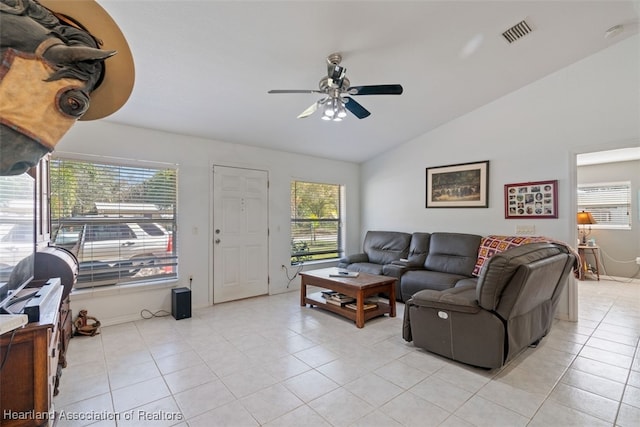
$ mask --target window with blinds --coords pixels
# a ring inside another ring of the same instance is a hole
[[[108,285],[170,280],[177,277],[178,260],[176,246],[177,229],[176,200],[177,196],[176,169],[139,167],[64,159],[53,159],[50,165],[50,180],[51,184],[50,201],[53,244],[67,249],[76,255],[80,264],[77,288]]]
[[[343,191],[341,185],[294,181],[291,184],[291,262],[294,263],[307,261],[339,258],[343,252],[342,239],[342,214],[341,203]]]
[[[592,213],[597,224],[592,225],[592,228],[616,228],[631,229],[631,182],[613,182],[611,183],[585,184],[579,185],[577,197],[578,205],[578,211],[586,211]]]

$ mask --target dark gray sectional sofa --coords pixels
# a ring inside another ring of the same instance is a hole
[[[368,231],[365,237],[362,253],[346,256],[341,259],[338,266],[350,270],[399,278],[396,287],[396,300],[405,302],[417,291],[425,289],[442,290],[469,283],[474,283],[478,279],[472,275],[475,265],[482,236],[470,234],[441,232],[428,233],[424,232],[409,233],[389,231]]]
[[[572,269],[579,268],[575,251],[561,242],[520,238],[501,240],[493,236],[441,232],[412,234],[384,231],[368,231],[362,253],[342,258],[338,266],[347,269],[397,277],[396,298],[406,304],[403,322],[403,337],[417,346],[457,361],[485,368],[499,368],[529,345],[536,343],[548,333],[552,325],[559,298]]]

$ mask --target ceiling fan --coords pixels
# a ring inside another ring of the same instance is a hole
[[[304,118],[309,116],[319,109],[323,112],[322,120],[341,121],[347,114],[347,110],[360,119],[368,117],[371,113],[351,97],[361,95],[400,95],[403,91],[402,85],[397,84],[356,86],[350,86],[350,80],[345,76],[346,68],[340,65],[343,57],[338,53],[332,53],[327,58],[327,75],[321,79],[317,90],[269,90],[268,94],[313,93],[325,94],[323,98],[317,101],[301,113],[297,118]]]

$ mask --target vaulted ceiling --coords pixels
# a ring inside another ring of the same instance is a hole
[[[97,0],[118,23],[127,38],[134,57],[137,77],[132,95],[124,108],[103,120],[210,139],[357,162],[362,162],[637,33],[640,6],[638,1],[281,1]],[[350,115],[340,123],[321,121],[319,112],[301,120],[295,117],[321,97],[317,94],[267,94],[269,89],[317,89],[319,80],[326,75],[326,57],[333,52],[341,52],[351,85],[403,84],[403,95],[360,96],[356,98],[372,115],[362,120]],[[524,19],[533,31],[513,43],[508,43],[501,33]],[[621,33],[605,38],[606,29],[623,24]]]

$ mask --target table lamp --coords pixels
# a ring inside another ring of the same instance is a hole
[[[586,225],[597,224],[593,216],[590,212],[581,211],[577,213],[577,224],[582,226],[582,245],[586,245],[586,240],[587,236],[591,233],[591,228],[590,226],[587,232]]]

